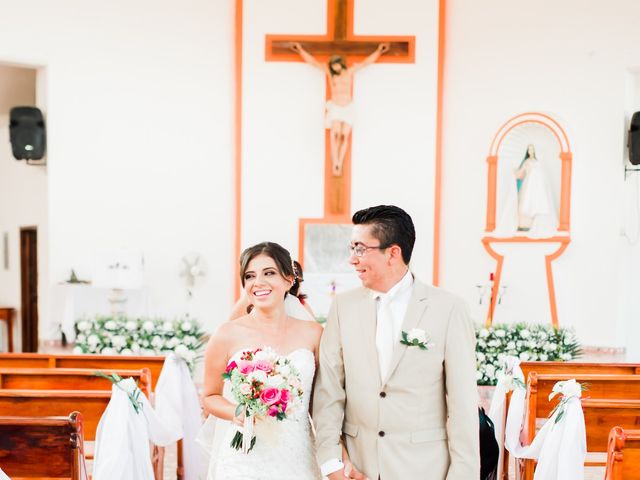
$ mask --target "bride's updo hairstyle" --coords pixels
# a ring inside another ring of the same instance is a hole
[[[296,278],[290,252],[278,244],[273,242],[263,242],[244,250],[240,256],[240,277],[242,286],[245,287],[245,275],[249,264],[251,260],[260,255],[265,255],[273,259],[280,274],[287,279]]]

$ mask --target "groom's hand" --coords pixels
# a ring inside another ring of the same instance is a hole
[[[328,480],[342,480],[346,479],[365,480],[369,480],[366,476],[360,472],[349,462],[346,462],[344,468],[328,475]]]
[[[368,480],[368,478],[355,467],[350,461],[345,461],[344,474],[345,478],[360,480]]]

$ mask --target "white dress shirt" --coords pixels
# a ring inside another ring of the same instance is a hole
[[[400,342],[402,324],[404,320],[413,289],[413,275],[408,269],[407,272],[391,289],[384,293],[371,290],[371,295],[376,300],[377,316],[380,321],[380,313],[381,305],[386,305],[387,310],[384,314],[384,321],[391,321],[391,330],[392,339],[385,339],[386,335],[379,335],[380,325],[378,321],[376,328],[376,346],[378,353],[381,377],[382,382],[386,376],[386,369],[388,366],[388,361],[396,344]],[[321,473],[326,476],[343,468],[343,462],[339,459],[331,459],[321,465]],[[378,338],[384,342],[379,344]],[[385,329],[384,332],[390,331]]]

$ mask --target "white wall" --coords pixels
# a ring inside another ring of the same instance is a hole
[[[616,0],[611,2],[495,0],[481,2],[449,0],[445,92],[445,115],[442,284],[477,305],[475,284],[485,281],[495,264],[480,245],[486,214],[487,165],[485,161],[493,135],[504,121],[517,114],[529,111],[549,112],[561,122],[568,134],[573,156],[571,219],[571,242],[565,254],[553,263],[560,325],[574,325],[582,341],[587,345],[631,347],[640,341],[637,328],[632,330],[638,314],[638,245],[626,245],[620,235],[623,212],[623,162],[625,146],[625,118],[629,106],[625,91],[625,78],[629,70],[640,65],[637,46],[640,42],[636,21],[640,14],[640,4],[631,0]],[[535,287],[528,283],[527,272],[521,272],[519,280],[509,286],[505,303]],[[519,305],[512,321],[537,321],[531,314],[537,309]]]
[[[302,2],[295,0],[247,0],[244,4],[243,149],[243,247],[268,239],[279,242],[298,255],[298,218],[321,218],[323,214],[324,122],[325,82],[323,73],[304,63],[286,62],[264,62],[265,34],[326,34],[326,1]],[[356,115],[352,137],[353,180],[352,189],[352,210],[385,203],[399,204],[413,215],[421,242],[414,254],[414,268],[421,277],[430,280],[432,272],[433,204],[438,18],[438,1],[397,0],[392,4],[383,0],[356,1],[354,28],[355,35],[414,35],[417,39],[415,64],[374,64],[356,73],[354,83],[354,103]]]
[[[153,311],[166,314],[183,310],[183,294],[177,273],[180,256],[188,250],[202,251],[209,265],[209,277],[194,299],[193,312],[211,326],[225,316],[230,306],[233,265],[232,145],[233,131],[233,2],[196,0],[184,5],[166,1],[0,1],[0,61],[46,67],[46,79],[37,94],[46,96],[49,140],[49,284],[65,279],[71,267],[87,278],[93,249],[112,246],[140,247],[144,250]],[[445,77],[443,212],[441,284],[477,304],[476,286],[496,267],[481,245],[486,215],[486,157],[493,134],[508,117],[527,111],[550,112],[567,130],[573,154],[571,245],[554,264],[560,324],[575,326],[584,344],[631,347],[637,340],[639,250],[619,235],[625,218],[623,169],[625,119],[636,109],[632,75],[640,65],[640,34],[634,20],[640,16],[640,4],[632,0],[593,1],[447,0],[447,51]],[[264,33],[324,33],[326,1],[246,0],[244,149],[243,246],[268,238],[284,243],[297,254],[297,219],[322,215],[322,110],[324,83],[321,74],[304,64],[264,62]],[[356,2],[356,34],[417,35],[416,65],[374,65],[356,75],[355,100],[361,118],[353,134],[353,209],[387,201],[406,207],[415,218],[419,234],[413,269],[427,282],[431,277],[433,202],[434,74],[437,2],[370,0]],[[510,283],[505,303],[534,288],[524,272]],[[537,321],[526,313],[537,309],[517,308],[518,320]]]
[[[20,234],[20,227],[36,227],[38,238],[38,288],[39,292],[38,307],[39,311],[46,311],[48,307],[48,253],[47,232],[48,228],[47,215],[47,173],[44,166],[28,166],[26,162],[14,160],[9,139],[9,111],[14,106],[36,106],[36,70],[32,69],[0,64],[0,246],[4,234],[8,234],[8,269],[4,268],[3,255],[0,251],[0,305],[15,308],[17,312],[13,327],[13,339],[14,349],[20,350],[21,340],[21,330],[19,326],[21,305]],[[6,331],[3,330],[0,350],[6,349]],[[46,322],[41,322],[40,329],[47,327]]]
[[[98,248],[139,247],[144,251],[150,296],[150,313],[170,315],[185,311],[184,292],[178,273],[181,255],[192,250],[202,253],[209,265],[209,275],[193,300],[192,313],[210,327],[228,314],[231,300],[233,210],[232,197],[233,2],[198,0],[184,4],[168,1],[59,1],[33,0],[22,2],[0,1],[0,61],[47,67],[45,90],[48,118],[49,241],[50,263],[49,286],[68,277],[71,267],[83,278],[90,278],[93,252]],[[51,326],[60,320],[48,317]]]

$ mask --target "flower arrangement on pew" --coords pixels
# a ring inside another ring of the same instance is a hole
[[[568,361],[581,356],[581,347],[572,329],[556,328],[549,325],[529,325],[522,323],[517,324],[484,326],[476,328],[476,349],[477,381],[478,385],[497,385],[497,373],[505,356],[514,356],[523,361]]]
[[[158,318],[132,318],[124,316],[115,317],[98,315],[92,319],[84,318],[77,320],[75,325],[77,332],[74,354],[94,353],[109,355],[165,355],[172,352],[183,358],[192,369],[207,339],[200,325],[195,319],[187,318],[169,320]]]

